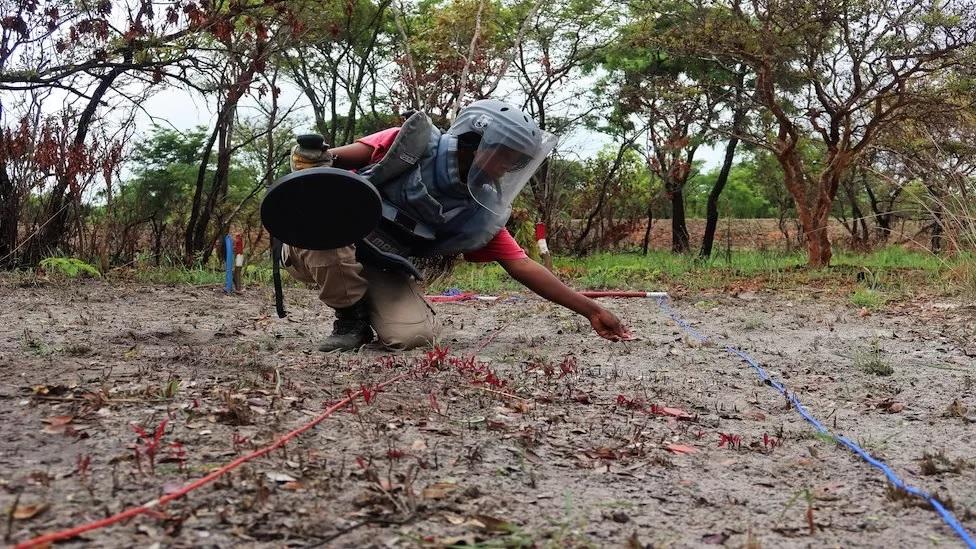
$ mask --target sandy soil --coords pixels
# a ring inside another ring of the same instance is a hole
[[[692,547],[713,544],[758,547],[959,546],[959,541],[932,510],[889,489],[881,473],[817,433],[744,363],[715,344],[699,345],[648,300],[606,301],[642,338],[627,344],[610,344],[593,335],[584,319],[532,297],[434,306],[446,329],[443,357],[416,351],[394,356],[377,349],[324,356],[313,347],[330,329],[331,315],[308,290],[288,289],[290,317],[274,318],[269,290],[255,287],[230,297],[211,287],[172,287],[88,281],[23,285],[0,278],[0,500],[8,542],[101,518],[156,498],[310,420],[348,392],[409,372],[413,374],[350,411],[339,412],[283,449],[257,459],[150,516],[144,516],[78,537],[67,545],[188,547],[271,546],[404,547],[481,543],[490,546],[561,546]],[[787,293],[753,292],[676,297],[673,307],[697,329],[743,348],[760,360],[830,428],[859,442],[915,486],[938,493],[970,531],[976,531],[976,336],[974,304],[921,298],[863,317],[844,295],[808,288]]]

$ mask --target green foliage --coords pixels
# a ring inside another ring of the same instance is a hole
[[[136,142],[130,164],[132,174],[118,185],[111,210],[112,226],[124,228],[120,233],[113,235],[119,249],[117,259],[127,263],[135,260],[140,249],[149,248],[158,262],[166,255],[180,257],[186,226],[209,132],[205,127],[199,127],[182,132],[155,125],[144,139]],[[237,212],[237,219],[253,217],[258,201],[254,199],[254,188],[261,183],[263,151],[251,146],[239,148],[230,161],[226,196],[217,206],[217,217],[224,220],[241,203],[250,197],[250,203]],[[205,188],[209,188],[215,175],[216,154],[211,154],[204,174]],[[245,138],[259,131],[243,121],[238,124],[237,137]],[[279,130],[278,140],[289,138],[280,135],[287,130]]]
[[[500,3],[477,0],[422,0],[411,13],[405,14],[403,26],[408,37],[413,66],[419,73],[414,90],[407,86],[394,86],[391,92],[392,102],[404,105],[414,104],[412,94],[415,90],[424,108],[438,126],[447,127],[449,113],[455,102],[457,91],[463,87],[469,97],[485,96],[494,78],[498,62],[512,49],[514,36],[505,33],[504,25],[508,8]],[[479,41],[468,69],[466,82],[461,82],[462,68],[469,53],[470,44],[475,32],[479,12],[480,16]],[[410,74],[404,63],[400,63],[397,79],[410,80]]]
[[[868,267],[876,274],[876,289],[870,290],[884,300],[908,294],[897,292],[906,287],[928,286],[936,289],[946,273],[965,265],[964,261],[947,265],[930,254],[893,247],[868,254],[838,253],[833,268],[815,271],[800,268],[807,260],[802,252],[790,254],[742,250],[733,250],[730,261],[718,257],[703,261],[686,254],[676,255],[663,251],[652,251],[646,256],[638,254],[606,253],[595,254],[581,258],[559,257],[554,258],[554,271],[563,281],[578,289],[665,290],[676,285],[693,290],[724,288],[746,280],[760,280],[769,289],[788,288],[811,283],[838,286],[847,292],[857,273]],[[521,286],[510,278],[500,266],[462,263],[448,277],[433,282],[429,289],[433,294],[451,288],[487,294],[522,290]],[[948,292],[956,292],[962,289],[955,286],[942,288]]]
[[[202,151],[207,135],[206,128],[198,127],[183,133],[156,125],[145,139],[136,143],[131,163],[133,174],[129,179],[121,183],[115,197],[114,209],[117,223],[124,226],[139,227],[150,226],[153,233],[171,232],[173,240],[178,241],[183,228],[192,197],[192,193],[202,159]]]
[[[719,200],[719,211],[721,216],[744,219],[777,217],[776,207],[763,193],[763,187],[757,183],[756,167],[750,163],[742,163],[733,167],[729,175],[728,180]],[[707,199],[719,175],[719,168],[692,179],[685,189],[687,216],[695,218],[704,218],[706,214]]]
[[[568,181],[569,200],[563,211],[565,221],[575,220],[574,228],[565,232],[577,233],[595,211],[599,211],[587,240],[583,247],[588,250],[599,250],[613,247],[628,235],[634,224],[645,217],[648,203],[660,187],[658,181],[652,178],[646,167],[646,161],[633,149],[626,150],[616,170],[612,170],[618,151],[608,148],[601,151],[596,157],[579,164],[567,172],[576,174]],[[564,163],[563,168],[570,167]]]
[[[68,278],[87,277],[96,278],[101,276],[98,270],[93,266],[79,259],[70,257],[49,257],[42,260],[39,265],[42,269],[48,273],[64,276]]]
[[[222,286],[225,282],[225,272],[220,268],[207,268],[199,266],[192,268],[188,268],[178,264],[174,264],[157,268],[150,267],[137,270],[132,275],[135,279],[142,282],[173,285],[193,285],[197,286],[214,285]],[[244,285],[270,286],[272,282],[272,270],[270,265],[246,265],[242,272],[242,281]],[[282,270],[284,280],[289,280],[286,272]]]
[[[887,299],[880,291],[867,288],[857,288],[853,293],[850,299],[852,304],[859,307],[863,307],[872,310],[878,309],[884,305]]]

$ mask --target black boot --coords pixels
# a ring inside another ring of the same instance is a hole
[[[321,343],[318,350],[325,352],[340,350],[354,350],[374,340],[374,334],[369,322],[369,311],[365,297],[353,305],[345,308],[335,309],[336,318],[334,322],[332,334]]]

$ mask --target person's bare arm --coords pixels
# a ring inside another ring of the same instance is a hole
[[[333,167],[344,169],[358,169],[367,166],[370,162],[374,147],[363,143],[356,142],[351,144],[329,149],[329,153],[333,156]]]
[[[614,314],[604,308],[596,302],[572,290],[539,263],[527,258],[509,260],[498,260],[499,264],[515,279],[541,297],[570,309],[586,317],[590,322],[593,328],[600,336],[613,341],[630,339],[632,335]]]

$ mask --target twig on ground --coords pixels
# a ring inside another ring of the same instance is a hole
[[[22,492],[21,490],[17,490],[17,492],[14,501],[9,509],[7,519],[6,532],[4,537],[4,541],[9,543],[10,539],[11,539],[14,516],[16,512]]]

